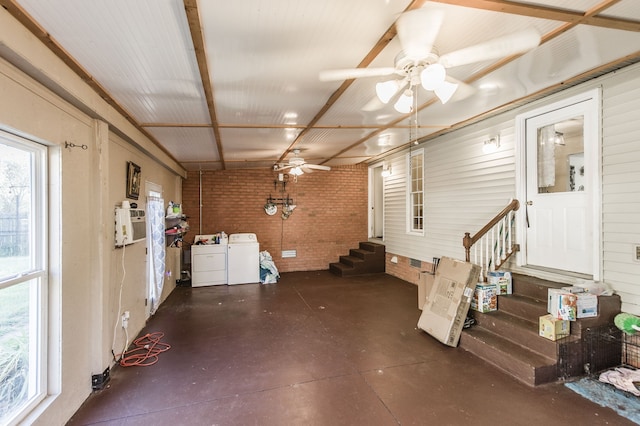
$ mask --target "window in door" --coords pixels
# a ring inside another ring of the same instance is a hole
[[[0,132],[0,424],[17,422],[45,396],[47,371],[46,353],[47,321],[47,274],[46,253],[47,241],[45,193],[46,183],[46,147]]]

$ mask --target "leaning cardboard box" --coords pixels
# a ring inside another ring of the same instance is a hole
[[[422,310],[424,305],[431,290],[435,279],[435,275],[431,272],[428,272],[420,272],[418,284],[418,309]]]
[[[418,322],[418,328],[425,331],[446,345],[456,347],[459,339],[480,273],[480,266],[447,257],[442,257],[435,275],[433,286],[428,295]]]

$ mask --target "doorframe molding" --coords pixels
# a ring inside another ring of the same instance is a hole
[[[384,239],[384,200],[385,192],[382,188],[382,200],[380,200],[382,205],[382,212],[377,212],[375,209],[375,201],[376,179],[380,179],[380,184],[384,186],[384,179],[380,174],[384,167],[384,162],[373,164],[368,167],[368,232],[368,239],[376,239],[375,228],[376,214],[380,214],[382,216],[383,226],[383,241]]]
[[[516,257],[516,263],[518,267],[527,268],[526,257],[527,252],[526,229],[526,182],[526,121],[537,116],[560,110],[566,107],[587,101],[593,101],[595,105],[591,112],[596,116],[590,120],[585,117],[584,126],[585,138],[589,134],[593,135],[593,163],[595,172],[589,185],[593,190],[591,202],[592,211],[593,269],[593,281],[601,280],[603,266],[602,249],[602,173],[602,88],[599,86],[584,92],[536,108],[517,115],[515,119],[515,158],[516,198],[519,199],[523,208],[516,212],[517,224],[517,237],[521,248]]]

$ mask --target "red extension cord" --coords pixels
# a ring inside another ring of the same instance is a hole
[[[161,332],[157,332],[155,333],[149,333],[136,339],[133,343],[134,348],[123,353],[119,363],[122,367],[137,366],[149,366],[155,364],[158,360],[158,355],[170,349],[171,345],[161,342],[160,340],[165,334]]]

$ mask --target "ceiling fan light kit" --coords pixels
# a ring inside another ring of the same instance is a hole
[[[446,104],[456,92],[459,86],[458,84],[448,82],[444,81],[436,88],[434,92],[443,104]]]
[[[413,92],[411,89],[407,89],[398,99],[394,106],[397,111],[401,113],[407,113],[411,112],[413,104]]]
[[[376,93],[380,101],[386,104],[398,93],[401,88],[401,81],[395,80],[389,80],[384,82],[380,82],[376,84]]]
[[[420,79],[422,86],[425,90],[429,90],[433,91],[445,82],[446,74],[445,67],[438,63],[427,65],[421,72],[420,75]]]

